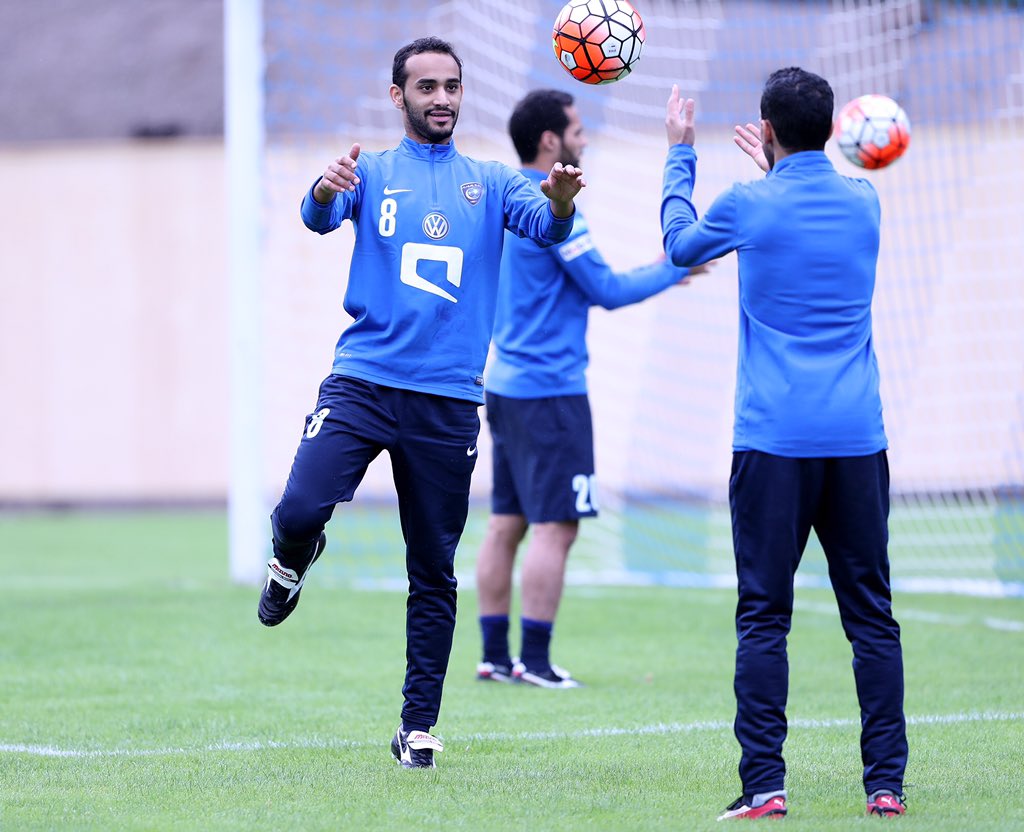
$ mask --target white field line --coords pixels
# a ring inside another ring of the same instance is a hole
[[[1006,632],[1024,632],[1024,621],[989,617],[978,617],[940,613],[910,608],[902,608],[897,604],[894,614],[897,621],[911,620],[931,624],[959,627],[973,625],[980,625],[990,629]],[[796,600],[793,609],[821,614],[839,616],[836,605],[823,602],[812,602]]]
[[[172,747],[152,749],[80,749],[43,745],[0,743],[0,753],[53,758],[135,758],[197,754],[216,752],[252,752],[282,749],[312,749],[339,750],[385,746],[387,741],[361,741],[357,740],[309,738],[286,741],[227,741],[192,747]],[[626,728],[596,727],[568,732],[559,731],[507,733],[499,732],[450,735],[441,739],[453,746],[472,742],[549,741],[571,740],[582,737],[601,738],[605,737],[679,734],[732,731],[732,721],[715,720],[686,723],[660,723]],[[1024,712],[968,712],[964,713],[907,716],[909,726],[945,725],[984,722],[1024,722]],[[861,724],[858,718],[834,719],[794,719],[789,721],[789,728],[800,730],[855,728]]]
[[[1024,621],[983,616],[957,615],[904,607],[897,602],[895,616],[898,621],[914,621],[930,624],[955,627],[980,626],[999,631],[1024,633]],[[807,601],[796,599],[793,610],[838,617],[838,608],[834,602]],[[716,594],[701,594],[695,593],[688,596],[685,603],[705,603],[713,605],[735,604],[735,597]],[[575,590],[583,597],[611,597],[615,592],[606,587],[592,586]]]

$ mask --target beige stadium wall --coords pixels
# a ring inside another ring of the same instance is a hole
[[[0,413],[0,499],[22,501],[116,499],[142,500],[223,498],[225,492],[227,409],[227,358],[223,154],[220,144],[177,142],[145,144],[48,145],[0,149],[2,245],[0,249],[0,374],[3,403]]]
[[[169,142],[1,148],[0,328],[0,502],[222,500],[227,492],[229,430],[228,299],[223,149],[218,142]],[[974,131],[982,151],[973,155],[966,185],[940,191],[947,210],[936,210],[934,189],[920,187],[930,171],[903,161],[884,173],[883,206],[887,223],[900,224],[914,210],[929,218],[928,304],[907,290],[906,264],[883,245],[875,310],[877,346],[884,379],[894,485],[909,490],[957,489],[998,485],[1015,472],[1007,453],[1021,441],[1020,406],[1024,389],[1024,293],[1019,275],[1024,253],[1019,217],[1005,210],[1006,194],[1023,192],[1024,176],[1013,136]],[[678,491],[681,485],[721,496],[727,482],[735,369],[736,263],[730,255],[708,276],[641,304],[611,313],[593,310],[589,337],[599,476],[606,490]],[[348,319],[341,307],[352,234],[348,226],[322,239],[306,230],[297,216],[300,196],[338,148],[328,141],[269,153],[266,180],[265,271],[252,282],[265,296],[265,374],[264,463],[268,500],[279,494],[307,412],[330,365],[334,341]],[[663,150],[633,154],[618,143],[593,137],[585,159],[590,185],[580,201],[599,247],[612,265],[624,269],[649,261],[659,252],[658,201]],[[701,210],[744,169],[744,162],[725,152],[702,154],[696,201]],[[361,494],[384,497],[392,490],[386,457],[372,465]],[[938,159],[949,136],[918,130],[911,153]],[[489,442],[484,428],[474,491],[481,496],[489,489]],[[507,147],[465,143],[459,149],[471,155],[512,161]],[[697,147],[728,146],[727,133],[701,133]],[[390,135],[366,149],[390,147]],[[925,195],[919,205],[906,203],[912,193]],[[886,368],[911,366],[897,376]]]

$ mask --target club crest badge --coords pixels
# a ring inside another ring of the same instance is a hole
[[[477,182],[469,182],[461,185],[461,191],[466,200],[472,205],[476,205],[482,197],[484,190],[482,184]]]

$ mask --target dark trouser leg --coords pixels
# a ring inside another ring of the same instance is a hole
[[[337,503],[351,500],[370,463],[380,452],[392,428],[386,415],[374,401],[367,385],[360,381],[332,375],[322,383],[316,408],[307,418],[284,492],[271,517],[275,556],[284,567],[305,569],[317,541]]]
[[[844,630],[854,652],[853,667],[861,713],[861,745],[866,793],[886,788],[901,794],[908,753],[905,720],[903,710],[904,680],[899,626],[892,616],[888,554],[889,474],[885,451],[876,455],[828,460],[824,496],[815,528],[824,548]]]
[[[735,733],[741,747],[740,775],[745,795],[784,789],[785,767],[782,751],[787,731],[788,662],[786,644],[791,624],[794,576],[806,544],[816,506],[820,471],[817,461],[785,458],[753,451],[734,453],[729,489],[738,584],[736,667],[734,685],[737,702]]]
[[[403,693],[402,721],[407,730],[429,730],[437,721],[456,619],[456,583],[453,558],[467,519],[471,475],[477,458],[476,445],[480,424],[476,405],[468,402],[416,393],[405,393],[398,444],[391,453],[406,551],[409,591],[407,606],[407,670]]]

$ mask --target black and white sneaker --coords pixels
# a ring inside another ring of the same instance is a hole
[[[503,683],[510,683],[515,681],[513,674],[513,669],[515,662],[509,665],[484,661],[477,664],[477,672],[476,679],[479,681],[491,681]]]
[[[570,672],[553,664],[544,669],[531,669],[521,662],[517,662],[513,668],[513,677],[515,681],[540,687],[555,689],[565,689],[583,687],[582,683],[572,677]]]
[[[443,745],[437,738],[424,731],[416,730],[407,733],[401,724],[391,742],[391,751],[397,762],[404,768],[436,768],[433,755],[435,751],[439,752],[443,751]]]
[[[284,567],[275,556],[268,563],[268,576],[260,597],[258,608],[258,617],[262,624],[269,627],[276,626],[286,619],[295,608],[298,602],[300,592],[310,567],[315,563],[325,549],[327,540],[325,532],[320,534],[311,559],[301,573]]]

